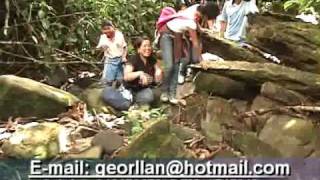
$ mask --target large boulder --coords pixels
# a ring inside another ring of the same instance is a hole
[[[19,77],[12,75],[2,75],[0,78],[0,119],[5,120],[11,116],[15,117],[19,116],[28,117],[54,117],[59,114],[66,111],[66,107],[71,105],[80,100],[73,95],[69,93],[59,89],[53,87],[30,79]]]
[[[289,116],[285,115],[274,115],[269,119],[259,135],[259,139],[279,150],[284,157],[307,157],[311,155],[315,151],[319,150],[319,129],[315,127],[311,121],[299,118]]]

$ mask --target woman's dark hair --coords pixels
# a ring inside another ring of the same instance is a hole
[[[113,23],[111,22],[113,21],[107,20],[106,20],[102,22],[101,27],[102,28],[108,26],[114,27]]]
[[[209,19],[214,19],[219,15],[220,11],[218,4],[215,2],[209,2],[203,5],[199,5],[196,10],[200,12],[202,16],[206,16]]]
[[[140,47],[141,46],[143,41],[148,40],[151,42],[151,39],[149,37],[145,36],[141,37],[138,37],[134,39],[133,45],[135,50],[137,51]]]

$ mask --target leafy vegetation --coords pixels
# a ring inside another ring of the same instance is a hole
[[[299,12],[315,12],[319,13],[320,11],[320,0],[289,0],[284,3],[284,9],[286,10],[290,9],[295,8],[299,9]]]
[[[141,34],[152,36],[154,24],[161,8],[171,4],[165,1],[151,0],[138,1],[134,0],[32,0],[19,1],[13,0],[4,0],[4,9],[0,15],[3,19],[0,25],[0,39],[3,40],[0,50],[0,58],[8,64],[18,63],[38,69],[39,64],[51,69],[52,65],[76,63],[91,63],[100,60],[95,52],[95,48],[100,31],[100,23],[105,19],[109,19],[113,21],[119,29],[123,31],[127,39]]]
[[[101,59],[95,49],[100,30],[100,25],[103,20],[108,19],[112,20],[117,27],[124,33],[128,41],[139,35],[147,35],[153,38],[154,25],[161,8],[165,6],[173,6],[173,0],[145,0],[143,1],[131,0],[28,0],[20,1],[14,0],[4,0],[0,2],[0,37],[1,41],[0,54],[1,63],[0,70],[3,73],[19,73],[28,70],[33,73],[28,74],[36,74],[35,71],[51,70],[60,65],[84,63],[84,67],[96,67],[95,64],[99,63]],[[289,0],[285,1],[274,0],[270,1],[263,1],[274,4],[278,3],[287,10],[298,8],[300,12],[319,12],[320,6],[320,0]],[[14,64],[14,66],[5,66],[8,64]]]

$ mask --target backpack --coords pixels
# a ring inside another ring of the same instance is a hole
[[[171,7],[165,7],[161,9],[160,15],[156,23],[156,28],[154,36],[155,41],[154,39],[153,45],[154,47],[158,47],[159,44],[160,34],[158,33],[161,27],[171,20],[175,18],[184,18],[184,17],[177,13],[175,9]]]

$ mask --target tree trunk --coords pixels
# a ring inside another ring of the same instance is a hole
[[[228,76],[236,80],[240,80],[245,81],[250,84],[254,84],[261,85],[265,82],[271,81],[283,85],[285,88],[305,93],[308,93],[312,96],[320,96],[320,75],[313,73],[306,72],[283,66],[271,63],[253,63],[241,61],[209,61],[204,65],[209,69],[203,70],[203,66],[199,65],[191,65],[191,67],[202,70],[202,71],[207,71],[222,75]]]

